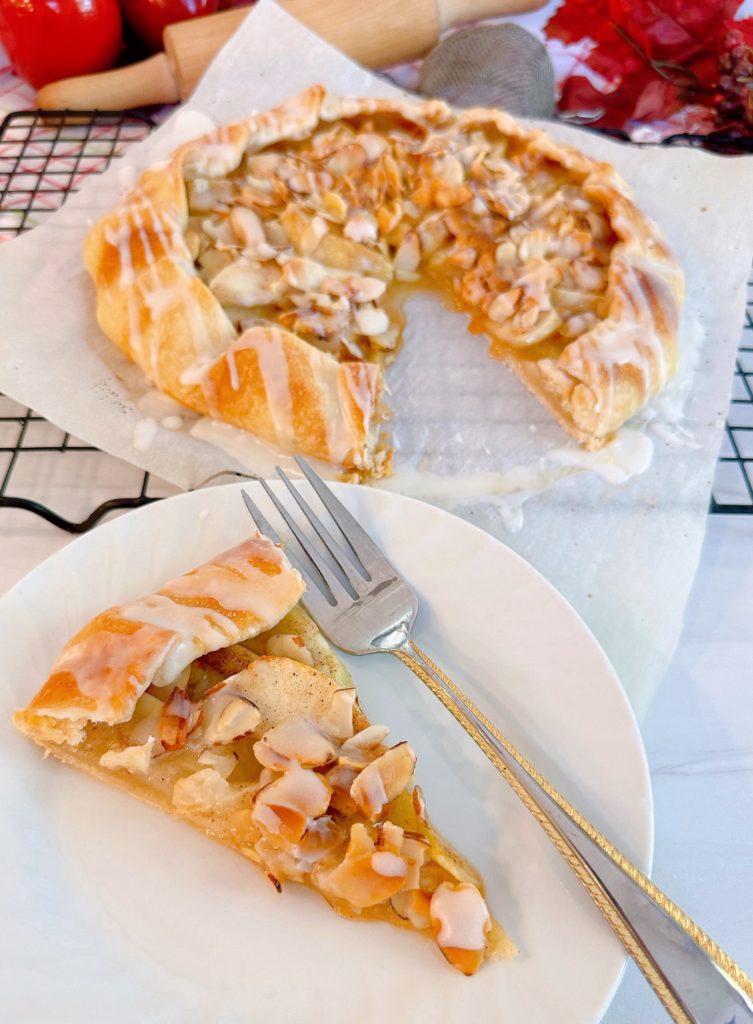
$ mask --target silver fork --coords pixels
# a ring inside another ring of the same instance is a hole
[[[723,950],[622,854],[543,777],[410,637],[418,606],[416,595],[357,521],[302,457],[296,462],[338,529],[338,540],[280,467],[276,470],[312,531],[304,529],[263,478],[259,482],[297,542],[296,552],[286,551],[307,582],[304,604],[330,641],[353,655],[388,652],[396,656],[422,680],[484,752],[534,816],[583,885],[677,1024],[753,1024],[753,1011],[742,993],[753,998],[753,982]],[[259,530],[276,543],[283,542],[246,490],[242,496]]]

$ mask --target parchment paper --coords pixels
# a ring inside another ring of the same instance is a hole
[[[395,417],[391,424],[398,446],[393,487],[449,507],[508,542],[555,584],[587,621],[613,661],[637,710],[644,709],[675,647],[702,540],[710,486],[730,391],[732,367],[744,309],[744,287],[753,249],[753,162],[690,151],[630,148],[562,125],[551,125],[552,134],[614,164],[633,188],[640,205],[659,222],[687,272],[688,298],[682,331],[683,365],[675,383],[605,454],[583,457],[503,367],[490,361],[483,342],[467,334],[464,319],[420,295],[410,302],[405,347],[388,377]],[[215,60],[189,103],[32,233],[0,247],[0,301],[4,319],[0,347],[0,389],[75,435],[187,489],[226,469],[268,472],[276,454],[260,443],[239,444],[236,431],[198,423],[148,390],[142,377],[101,334],[96,324],[94,291],[82,262],[81,247],[88,225],[111,207],[141,169],[165,157],[180,141],[278,102],[315,81],[340,94],[392,95],[397,90],[332,49],[268,0],[263,0]],[[185,430],[166,429],[163,421],[174,427],[180,414]],[[196,436],[219,440],[223,450]]]

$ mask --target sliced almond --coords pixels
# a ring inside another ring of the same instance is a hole
[[[331,787],[321,775],[307,769],[294,767],[256,793],[252,818],[268,832],[277,835],[287,842],[298,843],[304,835],[310,818],[315,818],[325,813],[330,801]]]
[[[279,269],[273,264],[262,264],[241,258],[223,269],[210,280],[209,286],[218,301],[222,303],[247,307],[261,305],[274,301],[277,295],[276,286],[280,278]]]
[[[352,907],[362,909],[379,904],[393,896],[402,886],[408,869],[407,863],[398,855],[388,850],[378,850],[365,825],[358,823],[351,827],[349,843],[342,863],[332,870],[322,874],[317,879],[320,889],[326,894],[346,902]]]
[[[354,313],[354,319],[357,331],[362,334],[368,337],[372,337],[380,335],[387,331],[391,325],[388,317],[384,310],[369,304],[357,308]]]
[[[383,725],[370,725],[345,741],[341,746],[341,750],[347,753],[356,751],[361,752],[371,750],[377,747],[384,742],[389,732],[388,727]]]
[[[418,270],[421,258],[421,246],[418,233],[414,230],[408,230],[395,254],[394,265],[398,278],[405,273],[411,274]]]
[[[209,744],[219,744],[228,743],[249,735],[258,727],[261,717],[259,709],[247,698],[226,687],[222,687],[206,697],[204,703],[203,737]]]
[[[470,201],[473,197],[473,192],[466,186],[451,187],[451,186],[440,185],[434,189],[433,196],[434,205],[442,209],[448,209],[461,206]]]
[[[243,206],[234,206],[230,213],[230,221],[233,232],[243,245],[254,247],[266,241],[265,231],[261,219],[253,210]]]
[[[522,289],[518,288],[514,288],[498,294],[492,301],[487,309],[487,316],[496,322],[502,322],[513,316],[515,312],[522,295]]]
[[[334,192],[324,192],[319,199],[319,207],[321,214],[329,220],[341,224],[345,222],[348,212],[348,207],[346,202],[341,196]]]
[[[390,900],[392,908],[398,916],[410,923],[413,928],[420,931],[427,929],[431,926],[430,913],[430,896],[426,893],[419,889],[407,889],[397,892]]]
[[[227,802],[233,795],[232,787],[214,767],[208,767],[179,780],[174,785],[172,797],[172,802],[175,807],[182,810],[210,810]]]
[[[346,175],[365,164],[368,158],[365,147],[357,143],[351,143],[337,150],[326,162],[327,169],[337,175]]]
[[[333,788],[330,803],[330,808],[339,815],[346,817],[351,817],[358,812],[358,807],[350,795],[350,788],[357,774],[357,769],[339,764],[332,767],[326,774],[327,780]]]
[[[578,287],[584,291],[593,293],[601,291],[604,287],[606,282],[606,273],[604,268],[595,264],[582,260],[574,260],[570,266],[571,273]]]
[[[327,275],[327,270],[320,264],[313,260],[302,257],[293,257],[285,263],[282,271],[283,277],[289,286],[305,292],[317,291]]]
[[[122,769],[134,774],[146,775],[150,765],[155,739],[152,735],[145,743],[138,745],[133,745],[119,751],[107,751],[100,758],[99,765],[108,769]]]
[[[412,836],[405,835],[403,839],[400,851],[402,857],[407,861],[409,869],[405,879],[405,889],[418,889],[420,885],[420,871],[429,853],[429,846],[426,840]]]
[[[374,301],[382,296],[386,289],[386,283],[378,278],[364,277],[346,277],[343,283],[353,301],[360,303]]]
[[[345,237],[357,243],[373,242],[377,240],[378,234],[378,224],[376,219],[371,213],[359,212],[348,219],[343,230]]]
[[[375,161],[388,149],[389,145],[388,141],[382,136],[372,133],[362,133],[357,135],[355,141],[365,152],[367,162],[371,163]]]
[[[487,906],[477,887],[468,883],[454,884],[443,881],[432,895],[430,905],[430,917],[437,944],[448,961],[464,974],[470,975],[476,972],[483,961],[488,933],[491,929],[491,920]]]
[[[203,766],[214,768],[225,780],[230,776],[238,764],[238,758],[231,752],[216,752],[209,750],[204,750],[198,758],[198,763]]]
[[[415,765],[415,754],[406,742],[402,742],[389,749],[364,768],[353,782],[350,793],[364,815],[372,820],[377,819],[387,804],[401,793],[410,783]]]
[[[284,765],[294,762],[309,767],[320,767],[334,762],[337,755],[334,745],[317,724],[305,718],[292,718],[272,728],[254,746],[254,754],[263,765],[274,766],[275,761],[273,756],[267,756],[267,751],[277,755],[277,763]]]
[[[181,749],[185,744],[187,738],[197,727],[202,716],[202,708],[190,700],[185,690],[175,687],[169,699],[162,709],[159,727],[159,738],[164,749],[170,751]]]

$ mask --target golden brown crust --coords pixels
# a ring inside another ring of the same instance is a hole
[[[228,551],[209,562],[164,585],[156,594],[101,612],[65,645],[53,666],[48,679],[27,707],[14,716],[19,728],[43,745],[78,735],[86,722],[116,723],[128,720],[140,695],[152,684],[163,686],[174,682],[192,661],[206,653],[252,637],[276,624],[296,604],[304,589],[303,581],[279,547],[259,535]]]
[[[97,286],[99,322],[106,334],[141,368],[152,383],[196,412],[225,420],[277,444],[366,473],[374,472],[375,422],[379,415],[381,372],[373,363],[340,362],[282,326],[257,325],[239,334],[213,292],[197,277],[185,235],[188,219],[186,183],[198,175],[221,178],[236,168],[246,153],[256,153],[273,144],[309,138],[318,125],[369,114],[425,128],[450,126],[469,135],[478,130],[509,140],[532,159],[544,159],[571,172],[586,197],[601,205],[616,239],[608,267],[605,308],[597,323],[553,354],[539,357],[500,341],[499,325],[483,312],[473,319],[492,340],[492,354],[506,361],[573,437],[589,447],[598,447],[665,385],[676,369],[678,320],[683,293],[683,277],[654,224],[635,207],[613,169],[518,123],[501,112],[479,109],[455,114],[439,101],[344,99],[328,95],[317,85],[277,108],[220,129],[177,150],[165,168],[147,170],[122,207],[97,223],[86,239],[85,260]]]

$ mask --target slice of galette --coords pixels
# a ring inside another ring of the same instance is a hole
[[[488,911],[479,874],[431,828],[419,788],[412,783],[416,756],[407,742],[391,743],[386,726],[369,724],[346,669],[298,603],[305,585],[280,548],[259,535],[165,585],[154,594],[101,612],[64,646],[41,690],[13,719],[20,730],[53,755],[181,819],[257,864],[279,890],[286,879],[310,885],[344,916],[379,919],[432,936],[448,961],[465,974],[472,974],[490,957],[515,955],[513,945]]]

